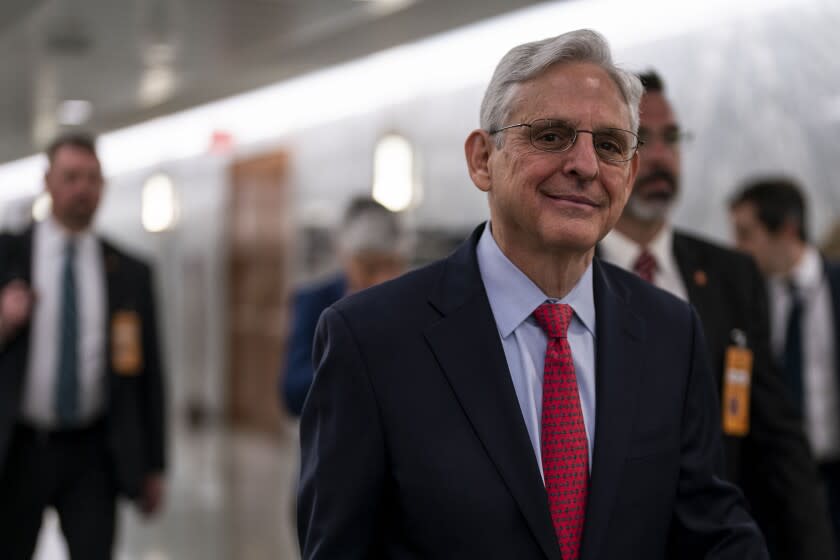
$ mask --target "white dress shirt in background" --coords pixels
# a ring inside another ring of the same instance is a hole
[[[803,339],[803,377],[802,381],[805,429],[816,457],[821,462],[840,459],[840,421],[837,376],[837,350],[834,346],[836,325],[832,316],[830,289],[826,278],[822,259],[815,248],[809,246],[790,276],[803,301],[802,333]],[[788,289],[786,278],[774,277],[767,282],[770,299],[772,348],[779,362],[783,363],[786,326],[792,302]]]
[[[57,423],[56,404],[61,307],[61,286],[66,244],[70,236],[57,222],[50,217],[35,226],[32,244],[32,288],[36,294],[30,325],[29,352],[22,407],[22,417],[28,423],[44,429],[55,428]],[[77,304],[79,320],[79,425],[84,426],[102,413],[106,396],[104,378],[106,327],[106,301],[104,271],[101,244],[92,232],[86,231],[75,236],[76,244],[75,272]]]
[[[656,260],[657,267],[654,273],[653,284],[688,302],[688,294],[680,273],[673,251],[673,229],[667,223],[651,242],[647,248]],[[643,247],[614,228],[599,244],[599,257],[626,270],[633,271],[633,265],[641,254]]]

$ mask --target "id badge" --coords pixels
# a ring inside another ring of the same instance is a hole
[[[751,380],[753,360],[753,352],[747,348],[736,346],[731,346],[727,349],[725,362],[726,366],[723,381],[722,410],[723,430],[726,435],[740,437],[746,436],[750,430],[750,408]]]
[[[118,375],[131,376],[139,374],[142,367],[141,321],[138,313],[134,311],[118,311],[113,314],[111,322],[111,336],[112,368]]]

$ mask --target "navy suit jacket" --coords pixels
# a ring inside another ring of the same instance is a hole
[[[302,463],[298,510],[299,536],[304,559],[361,558],[467,558],[500,559],[561,558],[540,473],[515,394],[498,332],[478,270],[475,247],[483,226],[449,258],[338,302],[323,313],[315,340],[316,375],[301,420]],[[596,438],[580,559],[585,560],[693,558],[767,559],[764,542],[737,489],[715,476],[722,468],[719,412],[700,322],[690,306],[626,272],[597,260],[593,261],[596,314]]]
[[[108,450],[112,461],[114,479],[120,492],[131,499],[140,496],[144,476],[164,471],[166,461],[164,384],[158,342],[155,308],[151,272],[149,266],[102,241],[108,319],[105,336],[105,375],[107,402],[104,418]],[[29,352],[29,327],[25,326],[19,333],[5,343],[0,350],[0,469],[3,465],[14,426],[19,420],[23,387]],[[117,312],[135,312],[141,324],[142,367],[135,375],[122,375],[113,370],[111,354],[111,319]],[[31,285],[33,229],[29,228],[21,234],[0,234],[0,287],[17,278]]]
[[[338,275],[318,284],[301,289],[294,296],[292,304],[292,318],[285,362],[278,377],[278,387],[280,399],[292,415],[299,416],[313,379],[312,354],[313,339],[318,321],[322,312],[345,295],[347,290],[347,281],[343,275]]]

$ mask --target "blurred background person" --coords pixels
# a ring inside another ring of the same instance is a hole
[[[343,297],[393,278],[405,271],[408,260],[408,240],[399,216],[369,197],[357,197],[352,200],[346,210],[341,224],[336,232],[336,244],[341,272],[315,285],[304,287],[294,295],[292,307],[292,323],[285,362],[280,373],[279,381],[280,397],[292,415],[299,416],[313,378],[312,355],[312,344],[317,322],[323,310]]]
[[[840,361],[837,354],[840,340],[840,264],[827,261],[808,240],[806,202],[801,189],[794,180],[780,177],[751,180],[731,199],[730,215],[738,248],[753,256],[767,279],[770,307],[772,348],[796,407],[800,410],[806,431],[826,485],[827,496],[836,535],[840,535],[840,393]]]
[[[820,252],[828,259],[834,261],[840,261],[840,220],[833,225],[824,239],[820,246]]]
[[[0,295],[0,439],[0,558],[25,560],[33,556],[45,508],[53,507],[57,512],[72,560],[110,559],[113,551],[117,495],[134,500],[145,514],[155,514],[162,504],[165,457],[163,376],[160,363],[150,267],[124,253],[92,232],[91,225],[100,201],[104,182],[93,139],[81,133],[58,137],[47,149],[49,166],[45,176],[46,189],[52,199],[51,216],[20,234],[8,234],[0,238],[0,271],[3,286]]]
[[[645,89],[640,106],[640,167],[631,196],[617,225],[600,243],[600,256],[644,278],[694,305],[703,323],[710,360],[716,369],[721,396],[727,389],[727,353],[732,346],[743,346],[752,353],[752,381],[746,399],[723,403],[726,477],[742,487],[765,534],[774,559],[818,559],[831,557],[833,546],[825,505],[819,487],[819,479],[798,419],[786,400],[785,387],[773,373],[768,344],[768,320],[762,279],[754,263],[744,256],[686,233],[671,225],[671,214],[680,193],[681,164],[680,143],[686,136],[664,92],[664,83],[655,72],[640,75]]]

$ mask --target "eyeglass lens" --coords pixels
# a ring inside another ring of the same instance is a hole
[[[572,125],[563,121],[551,119],[540,119],[530,124],[530,139],[533,146],[539,150],[554,152],[567,150],[574,142],[578,133]],[[637,142],[635,135],[628,131],[608,128],[592,132],[592,142],[597,155],[601,158],[608,161],[625,161],[632,158]]]

